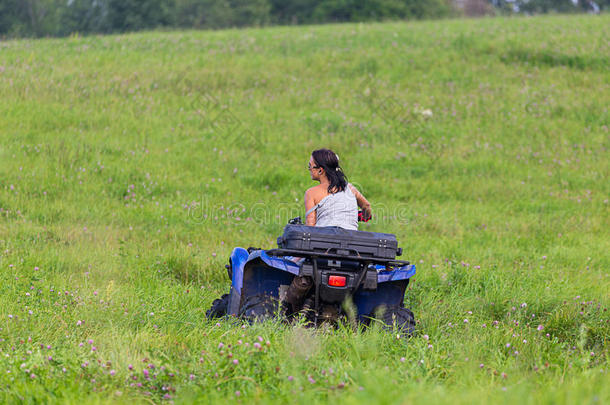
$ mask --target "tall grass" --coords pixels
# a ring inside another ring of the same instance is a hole
[[[339,401],[343,403],[601,403],[610,400],[608,372],[610,235],[609,231],[609,17],[604,15],[293,27],[205,32],[145,33],[132,35],[0,42],[0,402],[212,402],[305,403]],[[418,274],[406,294],[406,304],[417,315],[419,332],[413,339],[378,330],[311,330],[278,324],[246,325],[236,321],[207,322],[205,312],[212,300],[229,288],[224,266],[233,246],[272,247],[287,219],[302,213],[303,191],[311,185],[306,168],[311,150],[323,146],[337,150],[348,177],[372,201],[374,220],[360,228],[396,233],[408,259],[417,265]]]

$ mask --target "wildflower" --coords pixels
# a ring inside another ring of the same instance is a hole
[[[82,325],[82,321],[80,320],[78,320],[76,324],[78,326]]]
[[[145,378],[149,378],[149,371],[147,369],[143,369],[143,373],[145,377]]]
[[[238,389],[236,392],[235,390],[235,394],[238,398],[241,394],[239,390]]]
[[[482,369],[484,368],[484,364],[482,363],[478,366]]]
[[[222,349],[224,346],[225,345],[221,342],[220,344],[219,342],[218,349]]]
[[[116,371],[114,370],[110,370],[109,374],[112,376],[114,376],[116,373]]]
[[[194,374],[190,374],[189,377],[190,380],[194,380],[195,379],[195,375]]]
[[[462,322],[467,323],[469,322],[468,319],[463,319],[465,320]]]
[[[400,361],[404,363],[405,361],[405,357],[401,357],[400,360]]]
[[[89,339],[88,342],[88,344],[92,345],[93,344],[93,340],[91,339]]]
[[[236,359],[234,359],[233,362],[234,365],[238,365],[239,361]]]
[[[429,341],[429,336],[427,335],[423,335],[423,339],[427,341],[428,339]]]
[[[94,346],[92,346],[91,349],[92,352],[94,352],[98,349]]]
[[[316,381],[310,376],[308,376],[308,381],[312,384],[314,384]]]
[[[260,343],[256,342],[253,344],[254,348],[257,348],[255,349],[260,350],[261,348],[261,347]]]
[[[128,367],[129,370],[133,370],[133,365],[131,364],[129,364]]]
[[[523,308],[527,307],[527,304],[526,303],[522,303],[521,306],[521,308]]]
[[[294,377],[291,375],[287,377],[288,381],[293,381]]]
[[[512,345],[510,343],[506,343],[506,347],[508,348]]]

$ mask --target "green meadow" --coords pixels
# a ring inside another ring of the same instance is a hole
[[[0,403],[287,403],[404,404],[415,403],[600,404],[610,402],[609,354],[610,344],[610,130],[610,15],[563,16],[285,27],[237,30],[164,32],[0,42]],[[316,330],[272,322],[252,325],[236,320],[205,320],[205,310],[230,285],[224,267],[234,246],[273,248],[288,218],[303,214],[303,192],[313,185],[306,168],[311,151],[322,146],[336,150],[347,176],[371,202],[374,219],[359,229],[396,233],[405,258],[418,266],[404,302],[415,313],[419,330],[413,338],[379,329],[355,330],[349,325]]]

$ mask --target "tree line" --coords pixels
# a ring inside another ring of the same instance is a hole
[[[229,27],[262,26],[276,24],[312,24],[334,22],[349,22],[438,18],[462,14],[533,13],[562,12],[598,12],[610,8],[610,0],[380,0],[0,0],[0,37],[40,36],[64,36],[72,34],[110,33],[162,28],[179,28],[212,29]]]

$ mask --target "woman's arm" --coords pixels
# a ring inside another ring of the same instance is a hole
[[[367,199],[350,183],[349,186],[356,198],[358,206],[361,208],[363,215],[363,219],[366,221],[371,218],[372,213],[371,210],[371,206]]]
[[[305,203],[305,208],[306,212],[310,209],[315,206],[315,203],[312,190],[310,189],[306,191],[304,199]],[[316,224],[316,210],[313,210],[310,214],[306,216],[305,221],[305,225],[311,226],[315,226]]]

